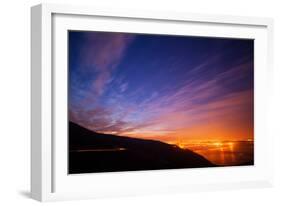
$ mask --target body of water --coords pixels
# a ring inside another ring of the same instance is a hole
[[[252,141],[225,141],[221,142],[208,142],[192,143],[184,145],[184,147],[189,149],[203,156],[210,161],[215,164],[223,166],[242,165],[249,165],[253,164],[254,160],[254,142]]]

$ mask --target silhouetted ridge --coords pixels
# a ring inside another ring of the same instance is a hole
[[[123,171],[142,170],[187,168],[206,167],[216,166],[203,157],[189,150],[180,148],[176,146],[164,143],[160,141],[152,140],[147,140],[135,138],[97,133],[82,127],[72,122],[69,122],[69,173],[80,173],[103,172]]]

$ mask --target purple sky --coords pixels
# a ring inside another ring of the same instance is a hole
[[[114,33],[102,32],[95,32],[69,31],[69,112],[70,120],[94,131],[136,137],[156,139],[168,142],[180,140],[186,141],[200,139],[246,139],[253,138],[253,60],[254,40],[190,37],[178,36]]]

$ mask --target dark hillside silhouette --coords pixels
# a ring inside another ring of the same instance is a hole
[[[103,134],[94,132],[80,126],[72,122],[69,122],[69,174],[85,173],[104,172],[127,171],[147,170],[168,169],[188,168],[211,167],[216,166],[200,155],[186,149],[182,149],[177,146],[164,143],[159,141],[117,136],[115,135]]]

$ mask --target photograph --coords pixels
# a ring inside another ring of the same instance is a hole
[[[68,174],[136,171],[239,166],[254,166],[254,39],[162,34],[134,33],[99,31],[68,30],[68,165]]]

